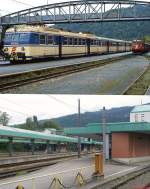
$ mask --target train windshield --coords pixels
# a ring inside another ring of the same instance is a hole
[[[15,43],[16,44],[24,44],[29,43],[30,34],[28,33],[6,33],[4,42],[5,42],[6,45],[10,45]]]

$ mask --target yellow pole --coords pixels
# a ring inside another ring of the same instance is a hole
[[[96,153],[95,156],[95,174],[98,176],[104,176],[104,167],[103,162],[104,164],[103,159],[103,154],[101,153]]]
[[[33,178],[32,181],[32,189],[35,189],[35,178]]]

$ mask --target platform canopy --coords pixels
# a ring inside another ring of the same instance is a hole
[[[22,129],[12,128],[13,127],[0,126],[0,142],[7,142],[9,137],[13,138],[14,142],[22,143],[26,143],[30,140],[35,140],[35,143],[40,143],[37,141],[47,142],[45,141],[54,142],[61,142],[78,143],[78,139],[74,137],[70,137],[59,135],[50,134],[46,134],[41,132],[31,131]],[[81,142],[85,144],[98,144],[98,142],[94,141],[88,141],[88,139],[82,138],[82,140]]]
[[[135,123],[129,122],[121,122],[117,123],[107,123],[106,126],[106,133],[110,134],[114,132],[132,132],[149,133],[150,135],[150,123],[142,122],[133,122]],[[102,135],[102,131],[103,131],[101,123],[90,123],[85,127],[80,127],[68,128],[64,130],[64,133],[68,135],[75,136],[81,136],[88,137],[96,139],[100,139],[100,135]]]

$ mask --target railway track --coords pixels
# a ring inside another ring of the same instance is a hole
[[[0,76],[0,92],[4,92],[7,90],[12,89],[25,85],[41,81],[49,79],[56,78],[74,73],[79,72],[106,65],[106,64],[110,64],[123,59],[131,57],[133,55],[124,55],[124,56],[109,58],[106,60],[102,60],[84,63],[82,63],[71,65],[64,66],[51,68],[46,69],[42,69],[34,71],[18,73],[13,74],[9,75]]]
[[[37,160],[28,160],[24,162],[19,162],[8,164],[0,165],[0,179],[12,176],[14,176],[21,172],[29,172],[37,170],[43,167],[52,165],[57,163],[63,161],[67,160],[71,158],[77,157],[77,153],[72,153],[70,154],[65,154],[53,156],[45,157],[42,158]]]

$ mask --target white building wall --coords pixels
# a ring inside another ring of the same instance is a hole
[[[130,113],[130,122],[150,122],[150,112],[140,112],[138,113]]]

